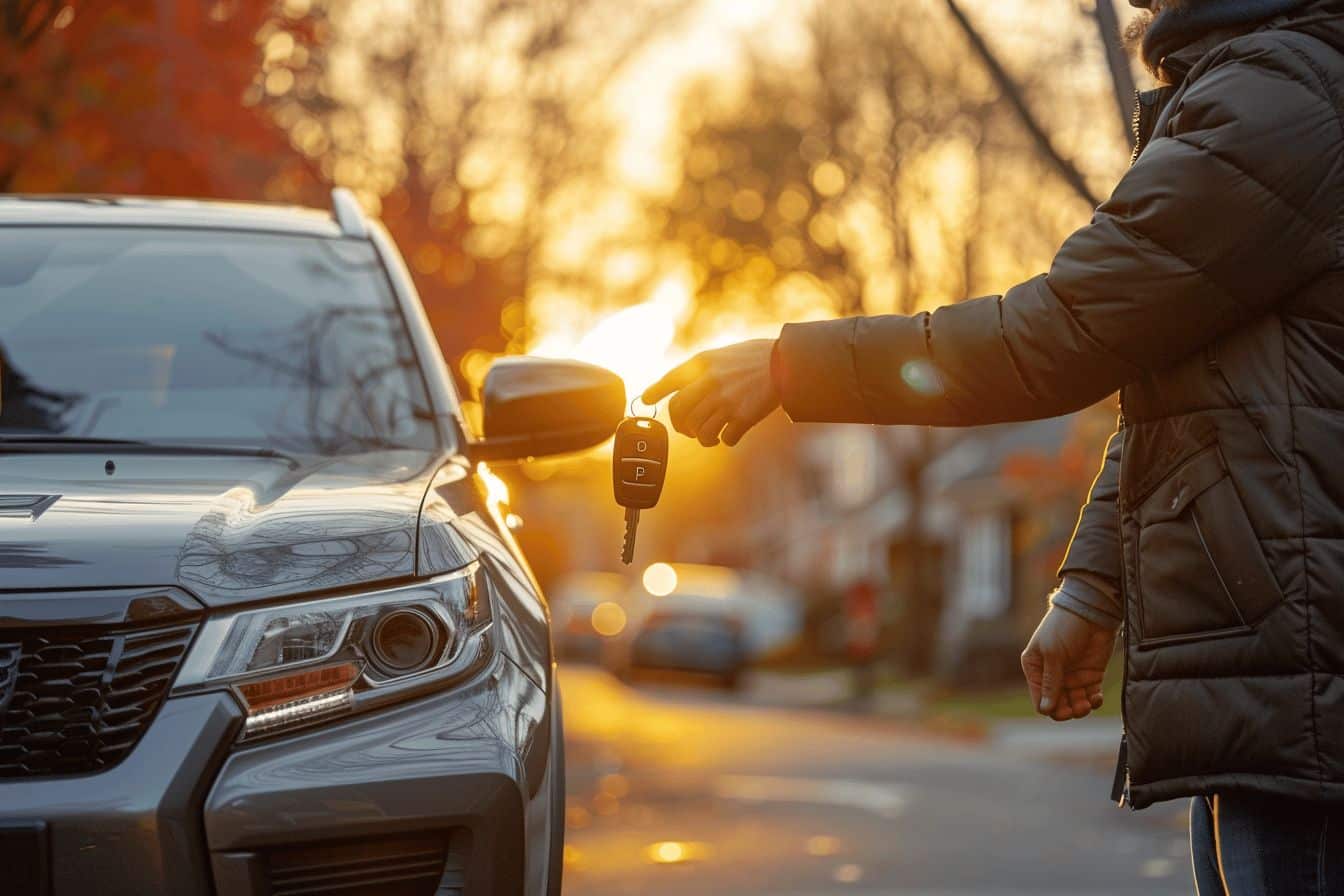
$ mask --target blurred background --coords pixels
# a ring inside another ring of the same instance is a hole
[[[784,321],[925,309],[1006,288],[1039,272],[1128,165],[1131,93],[1147,79],[1119,47],[1129,4],[1100,0],[152,0],[94,3],[0,0],[0,192],[180,195],[326,206],[332,185],[345,185],[386,222],[406,257],[463,396],[473,396],[493,358],[514,352],[578,358],[617,370],[633,396],[673,364],[707,347],[776,333]],[[622,514],[610,499],[610,450],[495,469],[522,542],[553,604],[569,727],[570,781],[567,893],[1184,893],[1188,870],[1177,810],[1119,813],[1105,803],[1118,733],[1118,670],[1100,717],[1057,727],[1031,716],[1016,659],[1038,617],[1117,411],[1112,401],[1063,419],[962,431],[811,425],[771,418],[736,449],[706,449],[675,434],[663,502],[643,517],[634,567],[618,564]]]

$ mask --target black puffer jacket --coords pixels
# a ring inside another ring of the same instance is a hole
[[[1137,807],[1176,796],[1245,789],[1316,800],[1344,801],[1344,256],[1344,3],[1321,0],[1207,50],[1190,68],[1157,120],[1154,136],[1092,221],[1065,242],[1048,273],[1007,292],[912,317],[872,317],[787,326],[778,345],[777,368],[785,409],[795,420],[971,425],[1050,416],[1082,408],[1121,388],[1122,422],[1063,567],[1124,583],[1128,680],[1123,698],[1129,746],[1130,800]]]

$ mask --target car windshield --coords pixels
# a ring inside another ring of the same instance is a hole
[[[432,448],[437,444],[424,384],[403,321],[374,248],[365,241],[199,229],[37,227],[0,229],[0,439],[133,440],[140,442],[259,447],[288,452],[339,455],[388,448]]]

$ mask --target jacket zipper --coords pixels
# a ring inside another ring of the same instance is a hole
[[[1125,705],[1128,680],[1129,634],[1129,602],[1125,580],[1125,560],[1122,546],[1120,584],[1122,619],[1122,680],[1120,698],[1120,709],[1122,730],[1111,793],[1111,800],[1120,808],[1130,804],[1130,779],[1128,761],[1127,719]],[[1143,92],[1135,91],[1132,120],[1135,142],[1130,162],[1134,164],[1148,141],[1149,131],[1152,125],[1147,116],[1150,105],[1144,102]],[[1126,423],[1125,391],[1122,387],[1119,393],[1120,410],[1119,425],[1122,442],[1121,459],[1122,471]],[[1117,488],[1117,529],[1123,546],[1123,528],[1122,489]]]
[[[1126,697],[1128,682],[1128,666],[1130,631],[1128,590],[1126,586],[1125,559],[1122,548],[1121,590],[1122,618],[1122,680],[1120,698],[1120,710],[1122,730],[1111,794],[1111,799],[1121,808],[1132,805],[1130,797],[1130,776],[1128,760]],[[1117,523],[1123,546],[1123,488],[1118,488],[1117,499]],[[1124,389],[1120,393],[1121,412],[1119,423],[1122,441],[1122,473],[1126,422],[1124,407]]]
[[[1134,96],[1134,106],[1131,119],[1131,128],[1134,140],[1134,145],[1130,161],[1132,165],[1137,159],[1142,149],[1143,142],[1144,106],[1141,92],[1136,90]]]
[[[1121,591],[1122,609],[1122,682],[1120,695],[1122,730],[1111,793],[1111,798],[1119,807],[1132,806],[1130,791],[1131,784],[1128,757],[1126,694],[1128,686],[1128,667],[1130,630],[1128,589],[1126,585],[1125,560],[1122,549]],[[1170,99],[1163,93],[1168,87],[1145,92],[1136,91],[1132,123],[1135,140],[1131,163],[1135,163],[1151,138],[1156,119],[1164,105],[1163,99]],[[1117,497],[1117,525],[1123,542],[1123,487]],[[1125,410],[1124,391],[1123,387],[1120,391],[1120,413],[1119,426],[1123,434],[1127,423]]]
[[[1158,119],[1166,105],[1175,92],[1172,87],[1162,87],[1152,90],[1135,92],[1134,109],[1131,120],[1134,137],[1134,145],[1130,161],[1133,164],[1151,139]]]

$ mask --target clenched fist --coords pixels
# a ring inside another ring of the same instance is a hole
[[[749,429],[761,421],[781,403],[771,373],[771,357],[775,341],[770,339],[758,339],[702,352],[674,369],[644,391],[642,401],[653,405],[669,394],[676,393],[668,405],[673,427],[682,434],[697,439],[707,447],[717,445],[721,438],[726,445],[735,445]]]
[[[1058,721],[1084,717],[1103,704],[1102,683],[1106,667],[1114,650],[1116,633],[1096,625],[1066,610],[1051,606],[1020,658],[1033,704],[1039,713]]]

